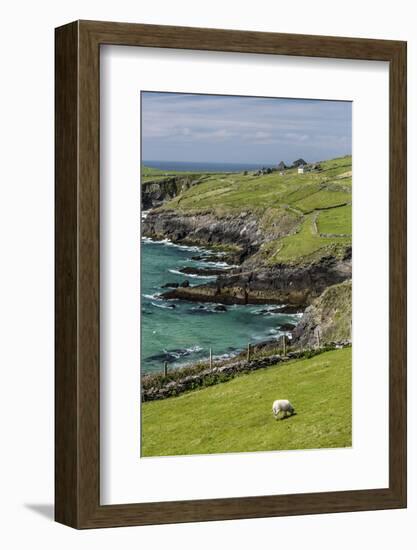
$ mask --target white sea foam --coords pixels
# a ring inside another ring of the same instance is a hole
[[[279,316],[297,317],[297,318],[302,316],[302,313],[291,314],[279,311],[286,307],[284,305],[273,304],[275,305],[261,305],[251,309],[250,312],[256,315],[272,316],[281,315]]]
[[[220,268],[225,270],[232,269],[239,267],[241,266],[232,264],[233,265],[223,261],[214,261],[203,259],[199,259],[187,258],[186,261],[197,265],[203,267],[211,267]],[[210,254],[206,254],[203,258],[210,258]]]
[[[147,299],[153,300],[157,300],[161,299],[159,294],[142,294],[142,298],[143,297]]]
[[[164,309],[173,309],[173,307],[168,305],[163,305],[165,304],[152,302],[151,303],[152,306]]]
[[[167,246],[171,246],[180,249],[189,251],[194,252],[202,250],[200,247],[195,246],[191,246],[175,243],[173,242],[169,239],[164,239],[160,241],[154,241],[163,244]]]
[[[215,307],[222,306],[225,304],[215,303],[197,303],[199,304],[195,306],[190,308],[190,311],[202,312],[207,311],[205,312],[216,313],[225,313],[225,310],[220,310]]]
[[[203,350],[202,346],[196,345],[189,348],[186,348],[186,351],[189,353],[196,353]]]
[[[144,244],[163,244],[167,245],[171,242],[168,239],[160,240],[153,239],[149,237],[143,235],[141,239]]]
[[[145,244],[158,244],[167,246],[171,246],[179,249],[192,252],[197,252],[205,250],[197,246],[191,246],[180,244],[174,243],[169,239],[168,238],[160,240],[150,238],[150,237],[143,236],[141,241]]]
[[[180,359],[182,357],[189,355],[193,353],[197,353],[203,350],[203,348],[197,345],[194,345],[194,346],[180,350],[169,350],[163,349],[164,353],[173,357],[176,359]]]
[[[192,274],[184,273],[178,270],[173,269],[169,269],[169,271],[170,273],[192,278],[207,279],[215,279],[218,277],[216,276],[205,276],[196,274]]]
[[[182,250],[193,252],[198,252],[202,250],[200,247],[196,246],[181,245],[181,244],[174,243],[170,241],[167,244],[166,242],[167,245],[172,246],[178,248]]]

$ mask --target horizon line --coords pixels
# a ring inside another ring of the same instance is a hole
[[[264,164],[278,164],[281,162],[286,162],[284,159],[272,161],[266,161],[262,162],[256,161],[247,162],[235,161],[209,160],[211,161],[203,160],[194,161],[186,160],[147,159],[140,162],[143,164],[149,162],[166,162],[179,163],[200,164],[204,163],[205,164],[243,164],[241,165],[248,164],[246,165],[255,164],[261,165]],[[341,155],[329,158],[322,158],[318,160],[310,161],[313,162],[319,162],[352,156],[352,153],[346,153],[345,155]],[[297,158],[302,158],[301,156]]]

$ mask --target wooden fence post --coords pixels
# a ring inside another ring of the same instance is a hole
[[[165,360],[164,365],[164,375],[166,378],[168,370],[167,363]]]
[[[209,355],[209,363],[211,369],[212,367],[212,349],[210,346]]]
[[[247,350],[247,362],[251,361],[250,360],[250,344],[248,341]]]
[[[283,341],[283,356],[286,357],[286,338],[285,333],[282,337]]]

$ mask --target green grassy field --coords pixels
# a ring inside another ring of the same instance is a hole
[[[195,172],[185,171],[163,170],[143,165],[141,171],[141,180],[143,184],[149,181],[154,181],[156,182],[172,176],[180,176],[184,175],[185,176],[191,174],[196,174]]]
[[[153,176],[164,175],[165,172],[162,170],[155,168],[146,166],[142,166],[141,173],[142,171],[142,176]]]
[[[337,208],[320,212],[317,222],[318,230],[320,233],[331,234],[329,233],[340,234],[347,234],[351,235],[352,231],[352,205],[347,205],[340,208]]]
[[[331,253],[336,256],[340,250],[341,254],[346,246],[350,244],[351,240],[349,237],[336,237],[330,238],[322,237],[316,233],[314,222],[314,216],[311,214],[304,217],[302,224],[297,232],[288,236],[268,242],[262,248],[262,254],[265,254],[266,263],[272,265],[279,263],[286,263],[288,264],[301,258],[305,260],[312,259],[325,253]]]
[[[143,183],[149,181],[149,180],[156,181],[165,177],[166,177],[165,172],[159,169],[154,168],[145,166],[142,166],[141,173],[142,181]]]
[[[351,176],[340,177],[351,170],[351,157],[343,157],[321,163],[322,171],[303,174],[298,174],[296,169],[288,169],[282,176],[278,171],[262,176],[256,176],[250,173],[246,176],[242,173],[230,174],[207,174],[205,180],[197,186],[191,188],[179,196],[165,204],[163,208],[197,212],[201,209],[210,209],[221,214],[247,208],[255,209],[261,212],[266,208],[280,206],[284,204],[293,205],[301,211],[308,211],[348,203],[351,199]]]
[[[172,398],[142,404],[142,456],[161,456],[256,451],[347,447],[351,446],[351,347],[324,353],[309,359],[297,360],[238,377],[230,381]],[[297,414],[284,420],[275,420],[271,409],[273,401],[278,398],[289,399],[294,406]]]
[[[227,215],[248,212],[258,217],[260,226],[268,232],[268,238],[259,251],[259,256],[269,265],[284,262],[298,263],[317,258],[324,254],[344,249],[351,244],[351,215],[352,157],[348,156],[321,162],[322,171],[299,174],[296,169],[288,169],[282,176],[278,171],[262,176],[256,176],[252,173],[220,174],[209,174],[201,175],[200,182],[163,205],[161,210],[174,210],[184,214],[194,214],[211,212],[220,218]],[[143,168],[146,181],[157,178],[160,171]]]

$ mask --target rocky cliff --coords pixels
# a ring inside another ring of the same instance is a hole
[[[297,347],[302,348],[326,344],[331,342],[342,341],[351,341],[352,297],[352,284],[350,279],[345,282],[328,287],[324,292],[307,307],[302,318],[292,334],[292,344]]]
[[[174,242],[185,244],[199,245],[203,247],[217,245],[227,245],[239,253],[239,261],[241,262],[250,255],[256,252],[263,241],[265,236],[259,227],[257,217],[245,212],[234,215],[227,215],[220,217],[209,211],[196,214],[190,213],[180,213],[174,210],[165,210],[157,209],[150,212],[143,222],[142,231],[145,236],[155,239],[161,239],[168,238]]]
[[[161,177],[142,182],[142,189],[141,193],[142,203],[142,210],[146,210],[157,207],[164,202],[173,198],[192,186],[197,184],[204,178],[199,174],[190,174],[188,175],[166,177]]]

